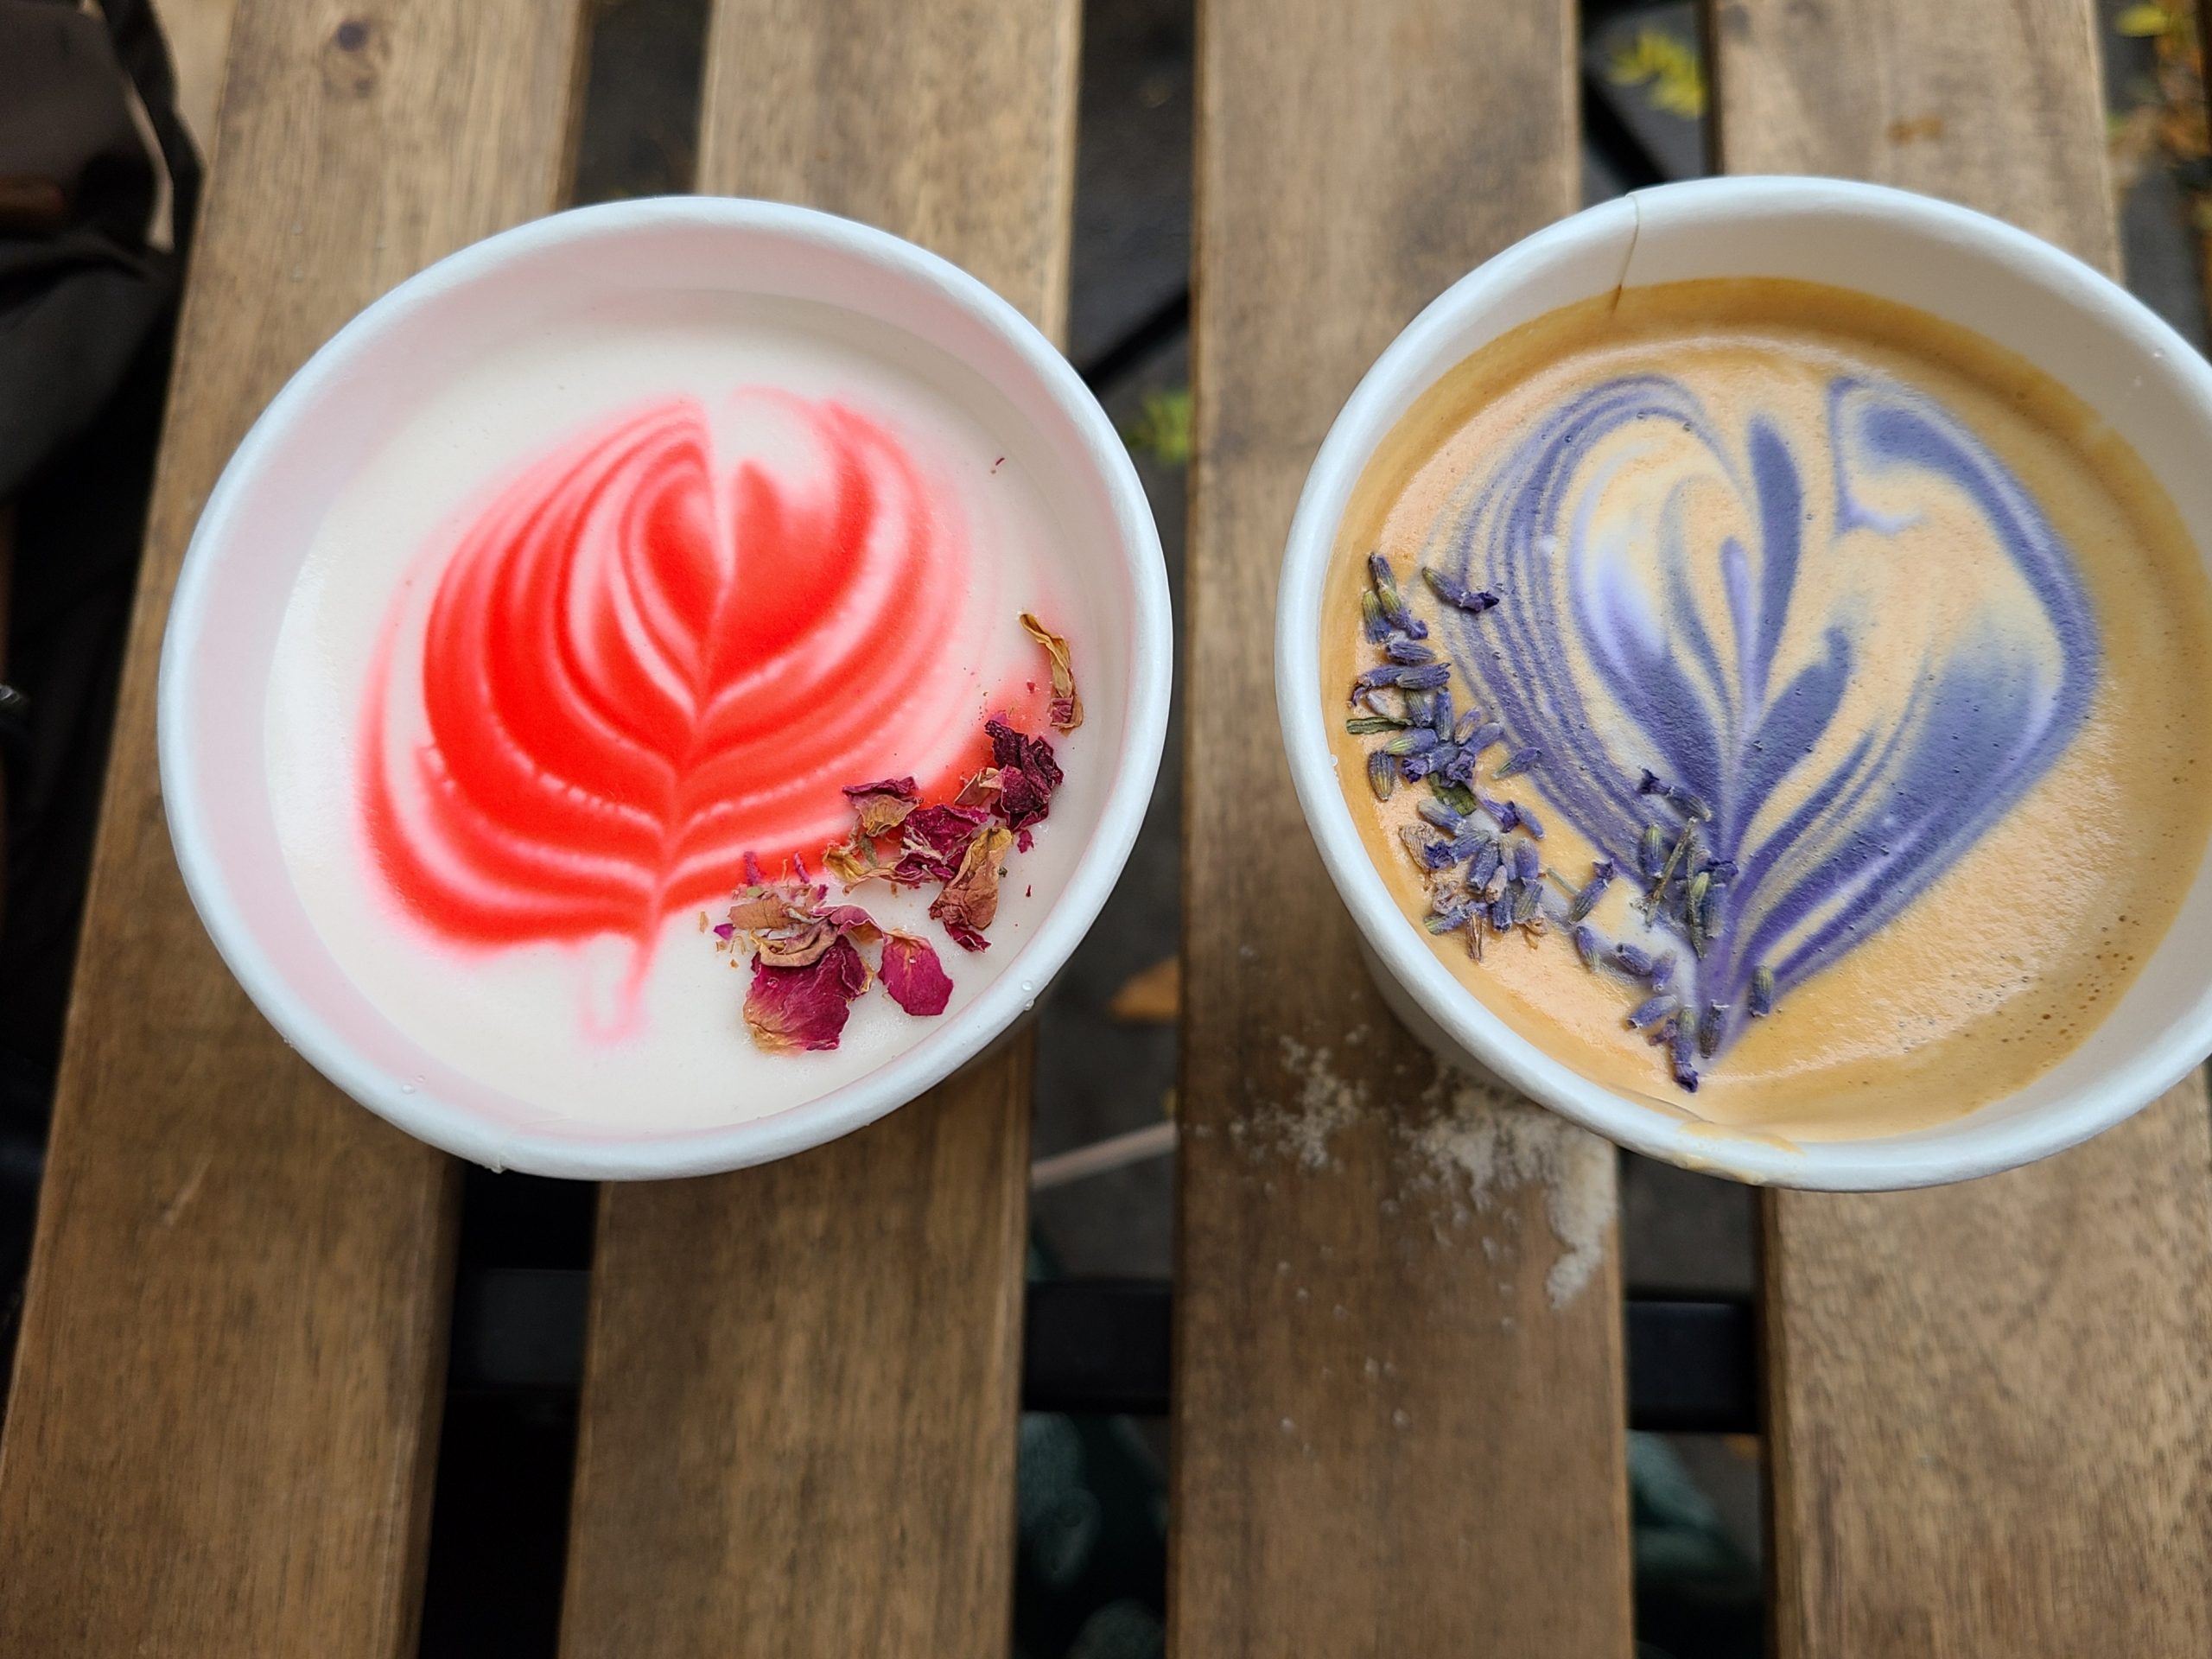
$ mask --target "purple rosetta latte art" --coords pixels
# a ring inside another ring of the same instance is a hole
[[[1700,927],[1685,927],[1682,903],[1649,906],[1648,947],[1681,938],[1684,1007],[1705,1010],[1704,1052],[1724,1052],[1758,1003],[1768,1006],[1873,935],[1951,869],[2043,776],[2082,727],[2101,671],[2099,632],[2071,552],[2012,471],[1931,398],[1887,380],[1840,375],[1796,426],[1764,409],[1727,430],[1679,380],[1637,373],[1590,385],[1548,410],[1503,461],[1463,484],[1430,529],[1421,562],[1452,582],[1502,598],[1486,614],[1442,606],[1432,616],[1468,696],[1492,708],[1515,742],[1542,752],[1541,786],[1559,811],[1631,881],[1645,868],[1648,826],[1659,824],[1669,846],[1697,819],[1699,885]]]

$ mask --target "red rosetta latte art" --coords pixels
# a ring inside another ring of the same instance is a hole
[[[706,411],[687,398],[650,408],[526,468],[466,531],[438,575],[421,637],[419,706],[404,696],[410,609],[404,595],[388,619],[366,693],[358,785],[368,849],[391,893],[417,921],[454,944],[488,947],[621,936],[634,944],[633,988],[666,918],[726,897],[742,880],[742,855],[817,849],[850,818],[842,787],[855,778],[914,771],[917,753],[938,757],[931,786],[944,788],[969,760],[979,690],[952,639],[970,582],[957,517],[888,429],[849,407],[766,392],[747,395],[815,453],[802,463],[717,462]]]

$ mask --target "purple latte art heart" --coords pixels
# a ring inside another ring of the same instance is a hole
[[[1827,382],[1819,429],[1793,431],[1764,411],[1726,432],[1685,385],[1668,376],[1638,373],[1590,385],[1555,405],[1497,466],[1477,469],[1433,524],[1420,559],[1448,591],[1499,594],[1488,613],[1440,604],[1430,613],[1467,696],[1493,710],[1516,747],[1541,753],[1541,787],[1559,811],[1622,872],[1636,873],[1655,823],[1671,849],[1694,820],[1697,868],[1679,870],[1695,898],[1654,908],[1652,944],[1673,932],[1687,945],[1681,1004],[1707,1011],[1696,1037],[1704,1053],[1725,1052],[1750,1016],[1872,938],[1955,867],[2044,776],[2082,727],[2101,676],[2099,631],[2070,550],[2008,466],[1935,400],[1891,382],[1846,374]]]

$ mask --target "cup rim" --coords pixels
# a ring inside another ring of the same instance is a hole
[[[598,1180],[682,1177],[741,1168],[804,1151],[861,1128],[918,1097],[982,1052],[1019,1020],[1088,932],[1122,872],[1141,824],[1164,749],[1173,663],[1171,608],[1158,529],[1132,461],[1104,411],[1062,353],[1006,299],[951,262],[879,228],[810,208],[741,198],[670,195],[578,207],[535,219],[469,245],[407,278],[358,313],[309,358],[266,406],[225,466],[188,544],[166,621],[156,694],[160,783],[173,847],[188,896],[225,963],[282,1039],[354,1101],[423,1141],[493,1168]],[[1105,495],[1132,595],[1126,708],[1119,759],[1094,827],[1063,888],[1012,958],[965,1007],[882,1065],[810,1102],[730,1125],[585,1139],[494,1122],[402,1081],[362,1055],[293,989],[243,918],[217,856],[192,756],[196,744],[188,709],[197,656],[220,634],[210,627],[211,570],[292,423],[400,324],[452,293],[563,247],[684,229],[775,238],[867,266],[954,307],[1004,343],[1067,422]]]
[[[1658,197],[1709,219],[1786,214],[1878,219],[1929,242],[1961,245],[2011,265],[2073,303],[2094,305],[2133,347],[2188,383],[2190,397],[2212,422],[2212,369],[2175,331],[2120,285],[2071,254],[2005,222],[1949,202],[1885,186],[1823,178],[1767,175],[1708,179],[1652,187],[1563,218],[1497,254],[1452,284],[1408,324],[1369,369],[1337,416],[1309,470],[1286,543],[1277,599],[1275,671],[1279,721],[1300,809],[1329,874],[1380,969],[1431,1031],[1513,1087],[1575,1122],[1647,1156],[1753,1184],[1835,1191],[1881,1191],[1937,1185],[2013,1168],[2068,1148],[2125,1120],[2182,1080],[2212,1052],[2212,996],[2202,1000],[2099,1083],[2022,1116],[1974,1121],[2004,1097],[1916,1136],[1793,1142],[1753,1130],[1679,1120],[1591,1081],[1510,1028],[1454,977],[1393,898],[1366,851],[1337,778],[1319,694],[1319,600],[1343,511],[1370,457],[1414,398],[1465,354],[1452,344],[1470,321],[1570,250],[1634,238],[1645,204]]]

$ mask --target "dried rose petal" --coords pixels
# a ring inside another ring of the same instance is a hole
[[[1065,639],[1045,628],[1034,615],[1025,612],[1019,616],[1021,626],[1046,650],[1052,660],[1052,679],[1054,694],[1048,709],[1049,723],[1060,731],[1072,731],[1083,724],[1082,702],[1075,684],[1069,647]]]
[[[869,838],[883,835],[899,826],[918,804],[920,798],[914,779],[910,776],[845,787],[843,791],[852,803],[858,817],[860,834]]]
[[[776,967],[757,957],[744,1009],[745,1021],[757,1046],[771,1053],[836,1050],[853,1002],[867,984],[868,967],[849,939],[838,936],[817,960],[804,967]]]
[[[937,804],[918,809],[902,825],[905,853],[893,874],[893,880],[911,884],[926,880],[944,881],[953,880],[967,851],[989,820],[989,814],[980,808]]]
[[[957,942],[970,950],[982,949],[981,935],[995,919],[998,900],[998,886],[1005,857],[1014,841],[1012,831],[995,824],[976,836],[969,844],[957,874],[931,903],[929,914],[942,922]]]
[[[995,767],[986,767],[967,780],[956,798],[954,804],[962,807],[987,806],[1001,787],[1001,775]]]
[[[884,938],[880,976],[884,987],[893,1001],[910,1015],[931,1016],[944,1013],[953,987],[933,947],[923,938],[890,930]]]
[[[874,877],[887,874],[876,861],[873,842],[857,834],[846,842],[832,844],[823,850],[823,860],[825,868],[848,889],[855,887]]]
[[[972,952],[981,952],[988,950],[988,941],[979,931],[963,924],[948,921],[944,924],[946,931],[950,938],[964,950]]]
[[[1050,797],[1064,779],[1049,741],[1019,731],[1001,716],[994,716],[985,723],[1000,775],[1000,791],[994,810],[1010,829],[1018,830],[1047,817]]]

